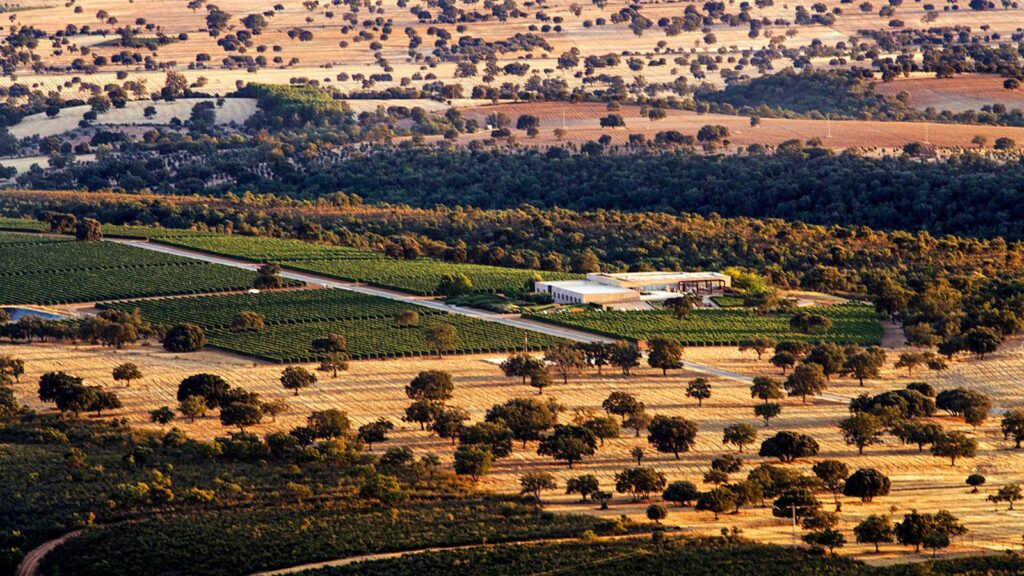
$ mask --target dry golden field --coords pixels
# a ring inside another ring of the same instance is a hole
[[[879,16],[880,2],[864,13],[855,5],[832,0],[822,3],[829,9],[841,9],[832,26],[793,24],[798,3],[779,2],[763,7],[750,5],[750,17],[770,20],[758,37],[750,38],[745,23],[734,26],[719,22],[709,27],[715,41],[708,43],[701,29],[669,35],[656,24],[638,36],[630,30],[628,22],[612,22],[612,16],[631,4],[623,1],[594,3],[569,0],[530,0],[514,3],[523,16],[499,20],[482,4],[459,3],[461,8],[487,14],[488,18],[462,24],[420,22],[410,10],[415,7],[429,8],[434,16],[440,10],[425,3],[393,0],[339,4],[325,1],[279,0],[218,0],[215,4],[230,15],[228,34],[242,29],[239,19],[251,13],[272,12],[268,26],[244,53],[224,51],[206,31],[206,7],[190,10],[186,0],[76,0],[68,3],[45,0],[20,0],[9,3],[25,10],[10,13],[5,26],[33,26],[50,34],[71,25],[107,34],[72,34],[65,45],[42,41],[36,52],[45,65],[66,66],[81,56],[80,49],[108,58],[122,50],[112,45],[118,26],[139,25],[141,37],[188,35],[187,39],[159,47],[156,51],[140,50],[153,61],[180,70],[192,81],[205,78],[205,90],[221,95],[234,89],[237,82],[252,81],[286,83],[293,78],[311,78],[348,92],[365,88],[352,74],[370,75],[385,72],[376,55],[386,61],[393,79],[377,81],[372,88],[398,86],[405,77],[409,86],[423,86],[429,73],[446,82],[459,82],[468,88],[479,83],[479,78],[456,78],[454,63],[426,64],[435,37],[426,33],[430,26],[450,33],[455,44],[461,36],[495,41],[530,32],[542,36],[550,47],[499,53],[498,66],[517,61],[531,64],[527,76],[499,75],[496,82],[522,82],[535,71],[547,78],[562,78],[574,87],[582,81],[571,72],[557,69],[557,56],[575,47],[586,55],[627,52],[652,57],[667,55],[667,64],[632,72],[625,63],[601,71],[631,79],[640,75],[648,82],[667,82],[681,76],[696,80],[686,65],[675,65],[672,59],[681,54],[721,56],[720,68],[734,68],[742,51],[767,47],[774,39],[788,48],[805,47],[816,41],[829,46],[859,38],[862,30],[888,29],[890,20],[902,19],[905,29],[960,25],[1009,37],[1020,24],[1020,8],[978,12],[950,9],[956,5],[938,5],[933,22],[925,22],[925,3],[903,3],[892,16]],[[152,91],[162,86],[164,72],[151,67],[106,65],[88,79],[100,85],[115,80],[115,71],[127,71],[129,80],[146,81]],[[20,70],[16,81],[50,90],[63,90],[72,78],[84,76],[81,72]],[[655,23],[661,18],[681,16],[689,3],[671,0],[641,3],[641,14]],[[227,55],[282,57],[254,71],[224,68],[220,61]],[[408,27],[424,39],[419,48],[420,60],[409,57]],[[200,53],[211,55],[205,69],[189,69]],[[288,36],[299,29],[313,33],[313,38],[305,41]],[[720,71],[709,71],[703,80],[721,83]],[[739,14],[739,3],[728,2],[726,13]],[[382,39],[383,22],[391,22],[392,32]],[[811,59],[816,66],[828,65],[828,56]],[[776,70],[791,63],[784,57],[773,63]],[[348,14],[357,24],[343,32]],[[540,29],[544,25],[561,26],[561,31]],[[746,66],[743,72],[757,75],[756,67]],[[365,30],[373,40],[357,38]],[[4,77],[0,83],[7,85],[16,80]],[[349,78],[337,78],[343,71]]]
[[[880,94],[894,96],[904,91],[912,95],[909,103],[913,108],[922,109],[932,107],[938,110],[948,110],[956,112],[971,110],[980,110],[982,106],[1000,103],[1011,109],[1024,107],[1024,91],[1003,89],[1004,78],[995,75],[979,74],[969,74],[949,78],[919,77],[901,78],[888,83],[878,82],[873,84],[875,91]]]
[[[398,425],[388,445],[407,445],[420,453],[435,453],[448,463],[453,449],[449,443],[398,420],[408,403],[402,388],[420,370],[439,369],[451,372],[457,386],[452,404],[466,408],[477,422],[489,407],[510,398],[535,394],[533,390],[501,375],[493,356],[472,356],[435,359],[354,362],[349,372],[322,381],[295,398],[277,382],[281,367],[215,351],[176,356],[151,346],[118,351],[90,346],[38,345],[0,347],[0,353],[10,353],[26,359],[28,371],[16,388],[21,399],[37,408],[43,408],[35,397],[35,382],[42,371],[63,370],[85,377],[87,382],[114,388],[126,406],[114,415],[148,428],[147,411],[163,405],[174,406],[177,383],[187,375],[203,371],[221,374],[233,384],[261,393],[265,398],[287,398],[290,413],[252,429],[260,433],[297,426],[311,410],[332,407],[347,410],[356,425],[386,416]],[[761,436],[785,429],[812,434],[822,446],[818,458],[841,458],[853,468],[876,467],[892,477],[893,493],[868,505],[844,497],[841,527],[852,542],[851,528],[868,513],[893,513],[897,519],[912,508],[926,510],[949,509],[969,526],[970,534],[952,548],[952,554],[971,549],[1001,549],[1021,545],[1024,532],[1024,511],[1008,511],[984,499],[1003,483],[1024,481],[1024,451],[1015,451],[1000,435],[997,413],[975,431],[955,419],[942,415],[934,419],[949,429],[963,429],[978,438],[981,448],[977,459],[959,461],[956,466],[887,437],[885,445],[869,447],[862,457],[844,443],[834,424],[847,414],[846,401],[864,391],[876,393],[917,379],[930,382],[940,389],[963,385],[989,394],[997,411],[1024,405],[1024,340],[1017,339],[989,358],[956,361],[946,373],[917,372],[911,379],[903,370],[887,369],[882,378],[862,388],[850,380],[834,380],[826,398],[813,399],[804,405],[797,399],[785,399],[783,412]],[[480,485],[499,491],[516,491],[518,476],[531,469],[554,472],[561,486],[573,474],[596,474],[605,489],[611,489],[614,474],[630,464],[629,450],[637,445],[649,452],[644,462],[667,474],[669,481],[686,479],[699,484],[713,457],[731,451],[721,444],[721,428],[740,421],[761,426],[752,414],[752,402],[746,382],[714,377],[712,398],[701,407],[684,395],[685,383],[698,374],[686,370],[664,376],[646,367],[628,379],[608,371],[602,376],[592,373],[551,387],[546,393],[566,405],[565,422],[576,409],[600,411],[600,402],[613,390],[626,390],[640,397],[652,413],[684,416],[700,423],[696,449],[679,460],[658,453],[627,431],[572,470],[535,454],[535,443],[499,462]],[[772,518],[769,509],[748,508],[715,522],[710,514],[671,508],[667,523],[692,531],[711,533],[728,526],[740,526],[748,536],[785,544],[792,538],[788,522]],[[779,375],[775,368],[733,348],[687,349],[686,359],[749,375]],[[613,515],[642,515],[647,504],[630,504],[625,496],[617,495],[609,511],[601,512],[590,505],[579,505],[559,492],[545,495],[552,509]],[[128,388],[112,383],[109,370],[123,361],[137,362],[146,376]],[[182,420],[174,423],[193,436],[208,438],[228,432],[213,415],[191,424]],[[879,562],[908,556],[907,551],[890,546],[880,558],[851,543],[846,550]],[[984,474],[989,481],[980,494],[971,494],[962,481],[974,471]],[[809,472],[810,460],[789,465]],[[751,465],[762,459],[747,454],[744,458]],[[829,495],[820,496],[828,508]]]
[[[641,116],[639,106],[623,106],[618,110],[610,112],[604,104],[544,102],[489,105],[461,110],[464,117],[477,119],[484,126],[488,115],[498,113],[508,115],[513,125],[520,114],[535,115],[540,121],[540,134],[532,139],[523,131],[513,130],[516,142],[525,146],[548,146],[558,144],[554,131],[561,128],[565,130],[564,142],[582,143],[596,140],[607,133],[612,139],[612,144],[626,145],[630,134],[642,134],[651,142],[658,132],[673,130],[694,137],[703,125],[722,125],[729,129],[731,147],[743,147],[752,144],[775,145],[794,138],[803,142],[819,138],[823,146],[834,149],[858,147],[868,150],[892,150],[912,142],[926,142],[941,148],[976,148],[970,141],[977,135],[985,136],[989,147],[999,137],[1009,137],[1018,142],[1024,141],[1024,128],[983,125],[967,126],[927,122],[835,121],[802,119],[762,118],[759,126],[751,127],[749,117],[723,114],[702,114],[680,110],[668,110],[666,118],[654,121]],[[600,119],[610,113],[620,114],[627,125],[617,128],[601,128]],[[490,138],[489,130],[460,137],[460,143]]]

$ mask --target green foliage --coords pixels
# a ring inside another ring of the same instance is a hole
[[[0,303],[51,304],[148,296],[184,294],[245,289],[252,285],[254,274],[248,271],[184,258],[107,242],[61,242],[45,241],[28,244],[3,245],[11,249],[0,250]]]
[[[370,553],[420,548],[578,535],[586,530],[607,531],[606,522],[596,519],[546,514],[531,508],[500,501],[466,501],[420,503],[395,509],[348,504],[299,506],[279,504],[273,508],[219,510],[90,529],[47,555],[42,572],[74,576],[98,576],[114,570],[125,576],[173,573],[200,576],[232,576],[305,563]]]
[[[291,240],[244,236],[191,236],[161,239],[163,243],[260,262],[272,260],[285,267],[319,274],[343,280],[360,282],[422,295],[434,295],[447,292],[450,278],[469,280],[468,285],[459,284],[458,294],[470,290],[485,292],[521,293],[525,282],[538,274],[547,280],[578,279],[580,275],[481,265],[444,262],[432,258],[394,259],[377,253],[346,248],[320,245]]]
[[[551,323],[593,332],[612,337],[632,340],[649,341],[658,338],[673,338],[688,346],[715,345],[738,345],[742,341],[756,337],[768,337],[776,340],[829,341],[848,344],[878,344],[881,339],[882,327],[872,308],[862,305],[850,304],[822,308],[821,313],[833,321],[833,328],[826,333],[813,335],[796,332],[789,327],[789,315],[782,314],[765,316],[753,315],[744,310],[728,309],[696,309],[691,311],[684,320],[678,320],[664,311],[614,311],[547,314],[531,314],[531,318]]]

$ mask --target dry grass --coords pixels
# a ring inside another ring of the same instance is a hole
[[[519,115],[528,114],[536,116],[540,119],[540,134],[535,138],[528,137],[524,131],[512,130],[517,143],[527,146],[545,146],[559,143],[554,134],[554,129],[565,128],[564,142],[582,143],[596,140],[604,134],[611,136],[613,145],[626,145],[630,134],[642,134],[651,142],[658,132],[672,130],[694,137],[703,125],[722,125],[729,129],[731,147],[744,147],[751,144],[777,145],[782,142],[795,139],[805,142],[812,139],[820,139],[823,146],[835,149],[859,147],[875,150],[884,149],[892,150],[912,142],[927,142],[942,148],[972,148],[971,140],[976,134],[985,136],[990,146],[998,137],[1009,137],[1019,142],[1024,141],[1024,128],[989,126],[965,126],[937,123],[869,121],[833,121],[806,119],[784,119],[762,118],[759,126],[751,127],[748,117],[717,114],[701,114],[678,110],[669,110],[665,119],[653,121],[641,116],[639,106],[629,106],[610,112],[605,105],[596,103],[575,104],[551,102],[547,103],[505,104],[464,109],[463,116],[480,120],[482,127],[488,114],[499,113],[507,115],[514,125]],[[621,115],[627,126],[613,129],[600,127],[600,118],[612,113]],[[482,131],[476,134],[460,137],[462,143],[491,137],[490,132]]]
[[[398,421],[407,403],[402,387],[421,369],[442,369],[451,372],[457,385],[453,404],[465,407],[478,422],[490,406],[513,397],[532,395],[534,390],[502,377],[492,357],[478,356],[353,363],[351,370],[336,379],[328,378],[294,398],[276,380],[282,368],[215,351],[176,356],[151,346],[119,351],[86,346],[31,345],[0,349],[26,359],[29,370],[17,388],[20,399],[42,409],[34,394],[34,381],[45,370],[64,370],[85,377],[87,382],[115,388],[126,407],[117,413],[139,426],[153,427],[147,420],[147,410],[164,405],[173,406],[177,383],[186,375],[203,371],[219,373],[233,383],[272,398],[287,398],[291,413],[253,429],[260,433],[296,426],[311,410],[332,407],[347,410],[357,425],[385,416],[399,424],[389,445],[407,445],[421,453],[435,453],[448,460],[453,449],[449,443]],[[794,399],[785,399],[783,413],[764,434],[788,428],[813,435],[823,447],[819,458],[840,458],[854,468],[868,466],[882,469],[893,480],[893,493],[867,505],[845,498],[842,527],[852,541],[851,528],[868,513],[892,513],[898,517],[913,508],[929,511],[947,507],[967,524],[972,533],[953,549],[961,552],[972,547],[1000,549],[1018,544],[1024,528],[1024,511],[1010,512],[986,502],[985,496],[1001,484],[1024,480],[1024,452],[1012,451],[999,434],[997,417],[972,432],[962,422],[943,416],[935,419],[948,428],[969,430],[982,444],[979,456],[950,467],[948,462],[887,439],[884,446],[870,447],[862,457],[842,442],[834,423],[847,414],[845,400],[865,391],[875,392],[904,386],[910,379],[930,381],[939,388],[966,385],[990,394],[996,407],[1007,408],[1023,404],[1024,344],[1017,339],[991,358],[956,362],[945,374],[916,373],[912,379],[903,371],[887,369],[882,379],[862,388],[850,380],[832,382],[830,401],[819,399],[805,405]],[[648,368],[633,377],[589,374],[547,391],[569,409],[596,409],[612,390],[627,390],[639,396],[653,413],[684,416],[700,423],[697,448],[680,459],[654,453],[643,438],[625,437],[609,441],[597,454],[572,470],[535,454],[535,444],[498,463],[481,485],[503,491],[516,491],[518,476],[528,469],[554,472],[563,486],[566,478],[583,473],[596,474],[607,489],[613,484],[613,475],[631,463],[627,452],[636,445],[649,451],[645,462],[664,472],[672,480],[686,479],[699,483],[711,458],[729,451],[720,443],[722,427],[737,422],[756,424],[746,383],[713,377],[713,398],[700,408],[683,394],[686,382],[697,374],[681,372],[664,377]],[[772,518],[767,509],[751,508],[714,522],[709,514],[673,508],[667,522],[698,532],[714,533],[723,526],[740,526],[748,536],[784,544],[792,538],[786,521]],[[749,375],[778,375],[778,371],[754,355],[729,348],[688,349],[686,358]],[[147,377],[127,388],[113,384],[109,371],[124,360],[138,363]],[[214,416],[193,423],[177,422],[190,435],[207,438],[227,432]],[[554,509],[603,513],[554,493],[547,495]],[[607,515],[642,515],[646,504],[630,504],[619,495]],[[990,481],[981,494],[969,494],[963,480],[972,472],[982,472]],[[890,556],[870,558],[882,561],[906,555],[890,549]],[[848,551],[862,555],[866,549],[851,544]],[[806,471],[809,461],[792,465]],[[748,465],[760,460],[747,454]]]
[[[978,74],[971,74],[949,78],[922,77],[902,78],[887,83],[877,82],[873,86],[877,93],[893,96],[905,91],[911,95],[909,103],[913,108],[922,109],[932,107],[938,110],[949,110],[955,112],[970,110],[980,110],[982,106],[1001,103],[1008,108],[1024,108],[1024,91],[1003,89],[1004,78],[996,75]]]

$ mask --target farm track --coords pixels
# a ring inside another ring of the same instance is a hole
[[[432,309],[558,337],[578,342],[614,342],[611,338],[522,318],[517,315],[509,315],[451,305],[426,297],[414,296],[395,291],[352,282],[341,281],[319,275],[282,268],[281,277],[328,288],[347,290],[363,294],[399,301]],[[256,270],[258,265],[244,260],[222,256],[216,256],[202,252],[140,240],[109,238],[105,240],[135,247],[248,270]],[[687,361],[684,366],[690,370],[745,383],[751,381],[751,377],[712,366]]]
[[[15,572],[15,576],[36,576],[39,570],[39,566],[42,560],[48,553],[68,540],[81,534],[83,530],[75,530],[52,540],[46,542],[38,546],[27,553],[18,566]]]
[[[324,568],[345,566],[358,563],[378,561],[428,553],[466,550],[499,545],[513,545],[556,544],[574,542],[578,542],[580,538],[547,538],[486,544],[477,544],[442,547],[432,547],[410,550],[393,552],[369,554],[320,562],[308,563],[280,569],[255,573],[249,576],[280,576]],[[594,540],[609,541],[647,537],[647,533],[611,536],[597,537]],[[616,557],[609,560],[619,560],[623,557]]]

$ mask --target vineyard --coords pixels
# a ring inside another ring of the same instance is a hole
[[[463,501],[392,507],[362,508],[351,505],[289,506],[283,503],[272,509],[232,509],[88,529],[85,534],[58,547],[45,558],[42,573],[69,576],[188,574],[195,576],[234,576],[304,563],[377,552],[515,540],[575,536],[587,530],[605,531],[613,522],[590,517],[559,515],[542,512],[533,507],[498,501],[467,502]]]
[[[257,294],[240,294],[179,299],[151,300],[126,303],[113,303],[105,306],[125,310],[139,308],[144,317],[153,322],[168,324],[180,322],[190,322],[212,330],[228,328],[235,316],[242,311],[252,311],[263,315],[268,325],[309,323],[351,319],[390,319],[402,311],[414,309],[422,316],[444,313],[430,309],[406,304],[400,302],[343,290],[327,289],[274,292],[264,292]]]
[[[187,294],[245,289],[252,286],[255,274],[249,271],[221,266],[106,242],[65,242],[53,237],[30,237],[3,234],[5,251],[0,252],[0,304],[55,304],[136,297]],[[31,243],[12,243],[14,238],[29,239]]]
[[[511,574],[546,574],[600,576],[617,576],[623,574],[667,575],[684,574],[727,576],[805,576],[826,574],[834,576],[905,576],[925,574],[948,576],[982,574],[993,576],[1010,576],[1024,570],[1024,561],[1018,556],[994,556],[930,562],[923,565],[901,565],[873,568],[847,558],[824,555],[803,549],[764,545],[741,541],[729,541],[718,538],[672,540],[664,546],[656,546],[647,541],[581,542],[526,545],[502,545],[461,550],[432,552],[307,572],[305,576],[410,576],[428,574],[444,574],[450,576],[503,576]]]
[[[449,324],[457,330],[457,340],[448,352],[455,353],[504,353],[520,351],[524,348],[524,332],[508,326],[457,315],[435,315],[423,316],[416,327],[398,328],[391,317],[366,318],[295,324],[286,324],[270,326],[260,332],[235,333],[225,330],[216,330],[208,333],[210,344],[223,349],[279,362],[300,362],[313,360],[309,345],[313,340],[332,334],[340,334],[346,337],[349,354],[356,359],[364,359],[427,355],[434,351],[425,334],[428,329],[439,324]],[[544,349],[558,342],[557,338],[537,333],[529,333],[529,346],[531,350]]]
[[[314,244],[295,240],[242,236],[180,236],[158,238],[161,243],[258,262],[275,261],[288,268],[310,272],[342,280],[359,282],[420,295],[435,295],[441,279],[446,275],[463,274],[471,281],[474,290],[481,292],[519,293],[536,274],[548,280],[561,280],[581,277],[576,274],[519,269],[473,264],[450,263],[428,258],[421,258],[406,260],[394,259],[372,252],[343,247]]]
[[[664,311],[588,311],[530,315],[532,319],[627,340],[646,341],[661,337],[673,337],[690,346],[737,345],[744,340],[756,337],[764,337],[779,340],[831,341],[846,344],[880,344],[883,329],[872,307],[861,304],[846,304],[815,308],[817,312],[829,318],[833,323],[832,329],[822,334],[805,334],[793,331],[789,323],[791,315],[785,314],[761,315],[742,309],[694,309],[681,321]]]

